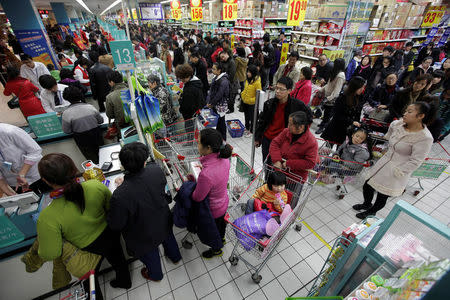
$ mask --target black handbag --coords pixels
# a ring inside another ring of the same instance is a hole
[[[7,103],[7,104],[10,109],[13,109],[20,108],[19,101],[18,97],[16,96],[14,97],[10,100]]]

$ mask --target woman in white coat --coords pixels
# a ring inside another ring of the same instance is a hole
[[[38,181],[40,177],[37,167],[37,164],[42,157],[42,148],[32,139],[28,133],[18,127],[4,123],[0,123],[0,191],[9,196],[16,194],[16,191],[10,187],[22,188],[22,190],[26,190],[32,184]]]
[[[392,122],[385,137],[389,142],[389,147],[386,153],[368,172],[363,189],[364,203],[353,205],[354,210],[366,210],[355,215],[359,218],[363,219],[370,215],[374,215],[385,206],[388,197],[396,197],[402,195],[406,187],[408,180],[413,172],[419,167],[429,153],[433,142],[433,138],[426,125],[432,122],[436,114],[435,108],[430,104],[423,102],[415,102],[407,107],[402,119]],[[373,205],[371,204],[376,190],[377,194],[376,200]]]

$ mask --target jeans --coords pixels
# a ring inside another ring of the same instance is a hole
[[[261,77],[262,88],[265,92],[266,91],[269,85],[269,77],[271,68],[262,68]]]
[[[216,226],[219,232],[221,238],[224,239],[225,235],[226,227],[227,224],[224,218],[226,216],[224,215],[220,217],[214,219],[215,221]],[[213,250],[217,251],[221,249],[213,249]]]
[[[271,165],[272,162],[271,161],[270,157],[268,157],[269,155],[269,151],[270,145],[272,140],[270,140],[264,136],[263,137],[261,145],[262,149],[262,153],[263,165],[266,161],[266,157],[267,159],[267,164]]]
[[[146,266],[149,277],[154,280],[161,280],[163,277],[161,266],[161,262],[159,252],[159,248],[157,247],[147,253],[143,256],[139,258]],[[175,238],[172,231],[164,242],[162,243],[165,253],[172,262],[176,263],[182,258]]]
[[[371,214],[375,215],[375,213],[382,209],[385,205],[389,196],[381,193],[377,191],[377,196],[374,204],[367,212],[371,213]],[[375,189],[369,185],[367,181],[366,181],[363,187],[364,205],[369,207],[372,203],[373,197],[374,197]]]
[[[323,105],[323,116],[322,121],[319,126],[321,128],[325,128],[328,124],[331,119],[333,114],[333,110],[334,106],[328,105]]]

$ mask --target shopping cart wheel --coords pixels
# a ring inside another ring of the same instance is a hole
[[[341,200],[343,199],[345,195],[341,195],[343,194],[339,195],[338,194],[338,199]]]
[[[229,262],[230,262],[232,266],[236,266],[238,264],[239,260],[239,258],[237,256],[233,255],[231,257],[230,255]]]
[[[414,191],[413,195],[416,196],[421,192],[419,190],[415,190],[417,191]]]
[[[262,278],[262,276],[256,273],[254,273],[253,275],[252,273],[252,277],[251,275],[253,281],[257,284],[259,284],[261,282]]]
[[[302,227],[302,224],[296,224],[294,228],[295,228],[296,231],[301,231]]]
[[[339,191],[341,187],[340,185],[337,185],[336,188],[337,191]]]
[[[182,243],[182,247],[186,249],[192,249],[193,245],[192,243],[186,240],[185,239]]]

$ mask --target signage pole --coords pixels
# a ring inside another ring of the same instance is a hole
[[[262,92],[261,90],[258,90],[256,93],[255,103],[253,117],[252,132],[253,132],[252,136],[251,149],[252,149],[251,154],[251,168],[254,169],[255,150],[255,136],[256,124],[258,116],[259,108],[259,104]]]
[[[134,90],[131,79],[131,75],[129,70],[126,71],[127,75],[128,87],[129,87],[131,98],[131,103],[130,108],[131,116],[138,134],[140,142],[144,143],[145,144],[146,143],[139,121],[136,110],[135,101],[135,95]],[[125,8],[124,0],[121,1],[122,9],[123,13],[125,17],[125,22],[126,32],[128,39],[129,41],[130,39],[130,35],[128,23],[128,14]],[[150,152],[153,158],[153,151],[150,151]]]

